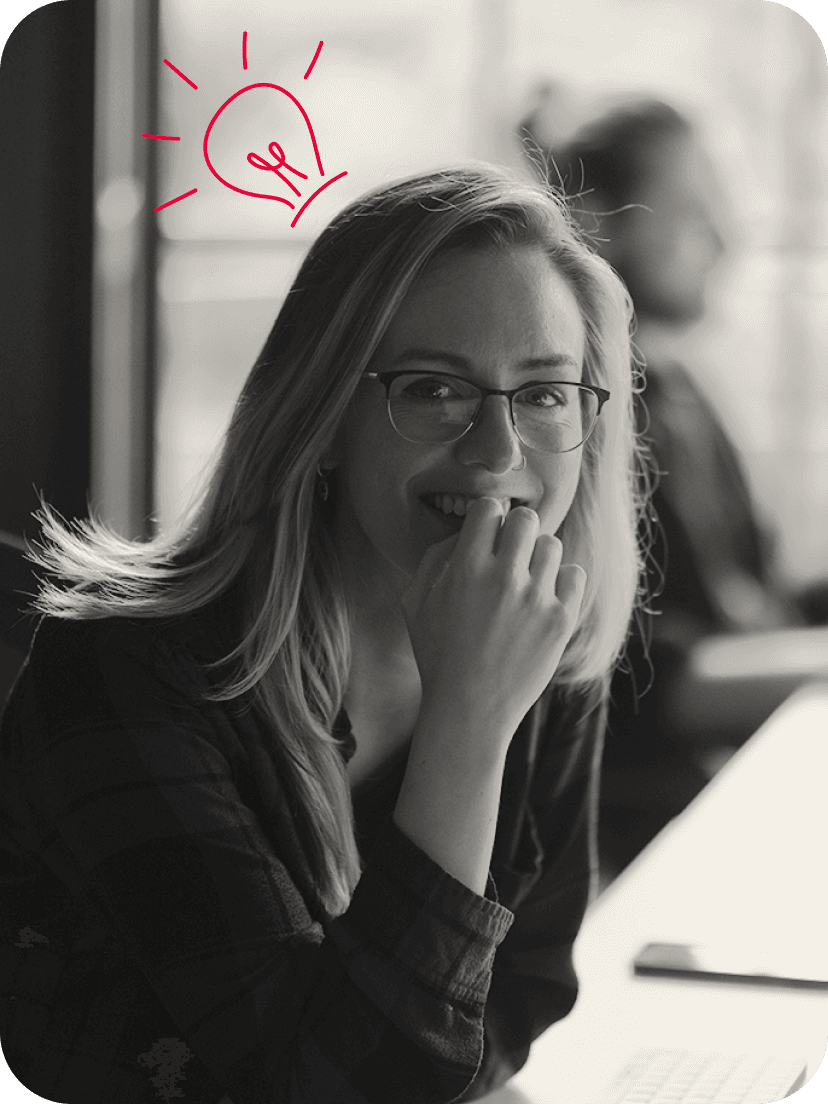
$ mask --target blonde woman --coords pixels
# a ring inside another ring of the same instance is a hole
[[[504,1082],[524,1063],[532,1040],[571,1009],[577,990],[570,954],[593,878],[596,787],[608,676],[621,650],[637,591],[637,469],[631,414],[630,306],[620,281],[578,237],[561,203],[548,191],[482,165],[415,177],[374,191],[338,215],[310,250],[241,395],[207,492],[180,529],[143,544],[125,542],[93,522],[69,530],[46,510],[40,561],[52,573],[36,603],[44,618],[3,720],[3,841],[10,863],[4,908],[4,1053],[22,1083],[50,1099],[109,1104],[181,1096],[197,1102],[399,1104],[477,1098]]]

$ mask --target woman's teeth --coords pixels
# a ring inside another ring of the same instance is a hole
[[[459,516],[465,516],[470,503],[476,500],[476,496],[464,496],[452,494],[432,494],[425,497],[428,504],[448,515],[453,514]],[[511,498],[500,498],[504,513],[508,512],[511,506]]]

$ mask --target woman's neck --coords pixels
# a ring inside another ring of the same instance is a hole
[[[369,580],[361,573],[346,573],[346,592],[351,615],[351,663],[348,683],[343,703],[350,717],[356,742],[356,752],[349,766],[349,775],[353,785],[381,771],[385,763],[409,741],[419,711],[421,688],[419,674],[399,600],[398,589],[382,576]]]
[[[384,558],[370,542],[350,512],[337,511],[334,534],[338,552],[342,578],[351,619],[352,651],[361,658],[371,657],[372,663],[381,663],[385,658],[393,665],[403,660],[413,659],[408,633],[401,606],[401,597],[409,581],[404,572]]]
[[[404,675],[406,683],[411,682],[411,673],[416,666],[407,628],[396,589],[381,578],[372,581],[353,577],[346,581],[346,592],[351,618],[352,676],[348,691],[361,689],[352,685],[364,673],[375,672],[393,680],[395,675]],[[374,685],[364,689],[376,690]]]

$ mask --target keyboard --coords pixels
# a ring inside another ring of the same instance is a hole
[[[769,1104],[782,1100],[804,1084],[806,1069],[804,1062],[756,1055],[730,1055],[658,1048],[637,1051],[593,1104]]]

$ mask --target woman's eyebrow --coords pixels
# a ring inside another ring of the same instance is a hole
[[[412,348],[401,352],[392,362],[392,367],[411,361],[441,363],[470,371],[474,367],[467,358],[461,355],[438,350],[418,348]],[[581,365],[576,359],[568,354],[562,353],[524,359],[517,366],[518,370],[529,371],[541,368],[558,368],[564,366],[580,369]]]

